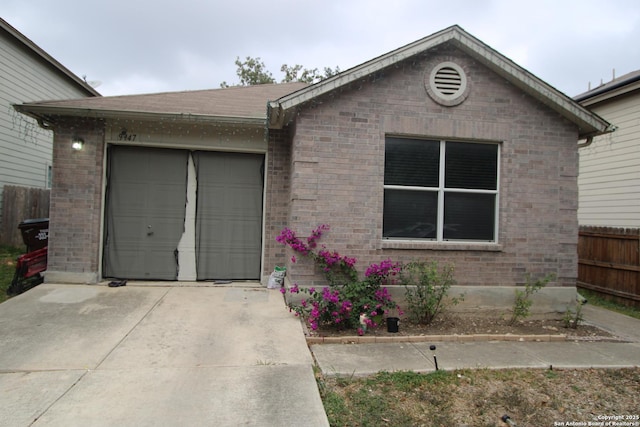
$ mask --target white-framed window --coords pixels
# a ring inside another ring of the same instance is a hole
[[[383,239],[401,239],[443,241],[485,242],[497,242],[500,144],[495,143],[422,139],[387,136],[385,142]]]

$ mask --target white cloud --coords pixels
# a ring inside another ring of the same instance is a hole
[[[104,82],[99,91],[105,95],[126,94],[159,91],[216,88],[221,81],[236,82],[234,59],[238,56],[261,57],[273,74],[278,77],[281,64],[300,64],[308,68],[339,67],[344,70],[457,23],[473,35],[569,95],[584,91],[589,80],[610,79],[612,67],[618,75],[640,68],[640,3],[635,0],[451,0],[447,2],[418,0],[330,0],[302,4],[297,0],[273,0],[269,2],[184,0],[177,2],[166,0],[107,0],[79,3],[75,0],[4,0],[0,10],[5,19],[78,75]]]

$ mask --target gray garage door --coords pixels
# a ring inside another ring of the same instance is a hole
[[[188,155],[187,151],[133,147],[112,146],[109,151],[108,182],[105,222],[104,276],[111,277],[138,279],[176,280],[178,268],[176,250],[184,229],[186,197]]]
[[[197,173],[196,246],[197,280],[226,279],[260,279],[261,230],[262,224],[263,155],[213,152],[195,152],[194,157]]]
[[[260,279],[263,172],[264,155],[214,152],[192,152],[181,150],[112,146],[109,148],[108,182],[105,221],[105,241],[103,261],[103,273],[105,277],[154,280],[176,280],[179,271],[177,248],[185,229],[185,213],[188,171],[188,159],[191,154],[196,165],[197,191],[195,226],[195,245],[197,280],[217,280]]]

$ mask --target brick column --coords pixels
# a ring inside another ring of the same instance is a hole
[[[50,232],[47,270],[45,274],[45,281],[51,283],[96,283],[99,277],[101,215],[103,202],[104,122],[93,119],[65,119],[58,122],[54,131],[53,158],[53,178],[50,205]],[[84,147],[80,150],[74,150],[71,146],[72,137],[80,137],[84,142]]]

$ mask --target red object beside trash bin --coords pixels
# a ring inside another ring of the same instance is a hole
[[[21,276],[25,278],[30,278],[46,270],[47,262],[48,248],[45,247],[18,257],[16,269],[22,272]]]

